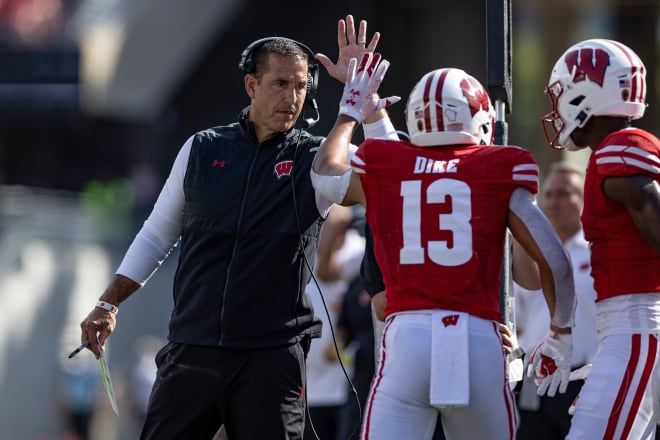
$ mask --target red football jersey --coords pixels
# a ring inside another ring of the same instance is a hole
[[[361,145],[352,162],[353,169],[359,173],[367,201],[366,215],[374,236],[375,255],[383,274],[387,295],[386,315],[401,311],[428,309],[447,309],[467,312],[486,319],[500,320],[499,303],[499,286],[510,195],[516,187],[523,186],[535,194],[538,189],[538,167],[532,155],[526,150],[511,146],[416,147],[408,142],[368,139]]]
[[[606,197],[601,188],[606,178],[616,176],[648,175],[660,183],[660,141],[650,133],[637,129],[627,129],[612,133],[593,151],[588,164],[585,183],[585,200],[582,218],[585,237],[591,244],[592,275],[598,300],[629,293],[660,292],[660,257],[636,228],[626,208]]]

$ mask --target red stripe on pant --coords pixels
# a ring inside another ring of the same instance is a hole
[[[362,432],[362,440],[369,440],[370,426],[374,398],[381,380],[386,357],[386,334],[390,325],[391,325],[396,318],[395,316],[388,321],[383,330],[381,338],[381,344],[382,348],[381,353],[381,357],[379,361],[378,370],[374,376],[374,382],[368,400],[364,426]]]
[[[634,392],[633,400],[629,409],[627,415],[621,436],[621,438],[628,438],[634,422],[635,417],[639,409],[645,390],[648,385],[656,361],[657,347],[658,342],[656,336],[652,335],[647,335],[633,334],[631,342],[632,346],[630,358],[616,398],[614,402],[605,433],[604,439],[613,439],[618,424],[619,424],[626,398],[630,392],[633,378],[641,357],[642,345],[642,336],[648,338],[647,344],[646,358],[642,360],[644,365],[639,381]]]

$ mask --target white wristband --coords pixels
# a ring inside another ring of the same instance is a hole
[[[389,117],[387,116],[372,123],[363,123],[362,125],[365,139],[382,139],[399,140],[399,137]]]
[[[116,315],[118,312],[118,307],[115,306],[107,302],[103,301],[99,301],[96,303],[96,307],[104,309]]]

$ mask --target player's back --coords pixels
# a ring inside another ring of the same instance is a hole
[[[445,309],[463,311],[488,319],[499,320],[498,302],[499,282],[510,194],[520,185],[535,193],[538,187],[538,168],[532,155],[522,148],[478,145],[466,146],[418,147],[403,141],[367,140],[359,149],[353,163],[354,169],[360,173],[367,202],[367,217],[375,238],[375,251],[387,288],[387,314],[408,310],[431,309]]]

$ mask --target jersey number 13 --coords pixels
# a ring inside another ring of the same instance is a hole
[[[464,181],[448,178],[444,178],[433,181],[426,189],[426,204],[446,203],[446,196],[450,196],[451,212],[438,215],[439,229],[452,231],[453,237],[453,247],[448,247],[447,241],[436,241],[430,240],[426,242],[426,250],[421,240],[421,225],[424,218],[422,214],[422,180],[402,181],[400,194],[403,200],[402,218],[403,246],[400,251],[400,264],[423,264],[426,251],[430,260],[439,265],[446,266],[459,266],[469,261],[473,254],[472,246],[471,205],[471,189]]]

